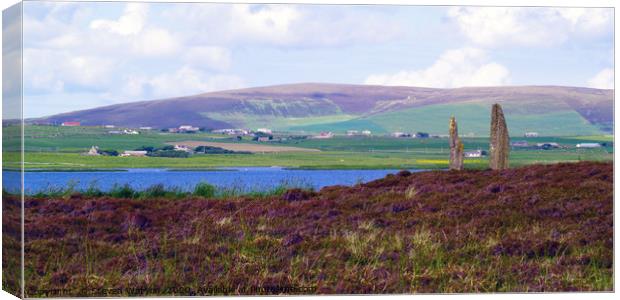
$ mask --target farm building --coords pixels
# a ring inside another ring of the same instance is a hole
[[[121,131],[119,130],[111,130],[107,132],[108,134],[121,135],[138,135],[139,133],[140,132],[133,130],[129,129],[125,129]]]
[[[143,126],[138,128],[141,130],[152,130],[153,128],[149,126]]]
[[[264,136],[260,136],[262,137],[257,137],[257,141],[260,142],[266,142],[270,141],[270,137]]]
[[[514,141],[516,142],[512,142],[511,145],[513,147],[529,147],[529,145],[527,141]]]
[[[464,153],[464,156],[467,158],[479,158],[487,155],[487,152],[483,150],[474,150],[472,151],[468,151]]]
[[[335,135],[331,132],[322,132],[318,135],[312,137],[315,139],[327,139],[335,137],[333,136]]]
[[[539,136],[538,132],[526,132],[524,135],[524,137],[537,137]]]
[[[181,151],[190,153],[194,151],[188,146],[184,145],[174,145],[174,150],[177,151]]]
[[[115,128],[115,125],[104,125],[104,128],[109,128],[107,129]]]
[[[411,134],[410,133],[400,132],[393,132],[391,135],[394,137],[398,138],[402,138],[411,137]]]
[[[81,126],[81,122],[64,122],[60,124],[62,125],[60,126],[71,127]]]
[[[363,130],[361,131],[357,130],[347,130],[346,135],[349,136],[369,136],[372,134],[370,130]]]
[[[139,132],[135,130],[130,129],[126,129],[122,131],[123,134],[134,135],[140,134],[139,133]]]
[[[423,132],[417,132],[412,136],[415,138],[428,138],[431,136],[427,133]]]
[[[272,133],[272,130],[267,128],[259,128],[255,131],[259,133],[270,134]]]
[[[603,146],[599,143],[581,143],[576,145],[577,148],[599,148]]]
[[[88,152],[83,155],[92,156],[98,156],[100,155],[98,146],[92,146]]]
[[[561,146],[557,143],[553,142],[547,142],[543,143],[537,143],[536,146],[537,148],[546,150],[554,148],[558,148]]]
[[[194,127],[190,125],[183,125],[178,127],[178,132],[187,132],[187,133],[191,132],[195,132],[199,131],[199,129],[198,127]]]
[[[227,129],[221,129],[213,130],[210,132],[217,134],[236,135],[247,135],[249,134],[248,130],[242,129],[235,129],[229,128]]]
[[[128,151],[124,151],[120,156],[125,157],[131,156],[140,157],[145,157],[147,153],[147,151],[134,151],[126,150]]]

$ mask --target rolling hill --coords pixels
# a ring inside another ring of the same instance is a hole
[[[303,83],[214,92],[175,98],[126,103],[61,114],[33,120],[39,123],[58,123],[68,121],[80,121],[84,125],[98,125],[111,124],[130,127],[149,126],[160,128],[175,127],[185,124],[203,127],[210,129],[266,127],[283,131],[308,132],[330,131],[341,133],[351,130],[370,130],[376,133],[386,133],[394,131],[422,131],[438,134],[446,134],[449,115],[456,115],[461,133],[482,136],[488,135],[488,128],[491,103],[503,104],[511,135],[521,135],[527,131],[535,131],[543,135],[586,135],[610,132],[613,128],[613,91],[578,87],[540,86],[474,87],[449,89],[308,83]]]

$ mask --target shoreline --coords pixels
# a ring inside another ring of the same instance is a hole
[[[23,172],[34,173],[41,173],[50,172],[50,173],[63,172],[133,172],[141,170],[156,170],[162,172],[225,172],[238,171],[242,169],[277,169],[285,171],[325,171],[374,170],[403,170],[430,171],[447,169],[445,167],[437,166],[425,166],[424,168],[412,166],[397,167],[399,166],[387,167],[379,166],[375,167],[371,166],[342,166],[344,167],[328,166],[324,167],[318,166],[317,167],[309,166],[290,167],[286,166],[236,166],[232,167],[226,166],[210,168],[127,168],[123,169],[117,168],[104,169],[106,168],[86,169],[88,168],[80,169],[24,169]],[[19,172],[22,170],[16,169],[8,169],[4,168],[2,172]],[[475,168],[475,167],[470,170],[477,170],[481,168]]]

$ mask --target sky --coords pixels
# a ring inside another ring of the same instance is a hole
[[[85,2],[38,2],[24,2],[23,54],[25,117],[36,117],[112,104],[190,95],[220,90],[303,82],[316,82],[452,88],[469,86],[550,85],[613,88],[613,8],[603,8],[387,6],[373,5],[259,5],[237,4]]]

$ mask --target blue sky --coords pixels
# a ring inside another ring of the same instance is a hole
[[[117,103],[189,95],[218,90],[301,82],[319,82],[417,86],[447,88],[470,86],[527,85],[559,85],[613,88],[613,9],[392,6],[286,5],[246,5],[181,3],[53,2],[24,2],[24,81],[25,117],[35,117]]]

